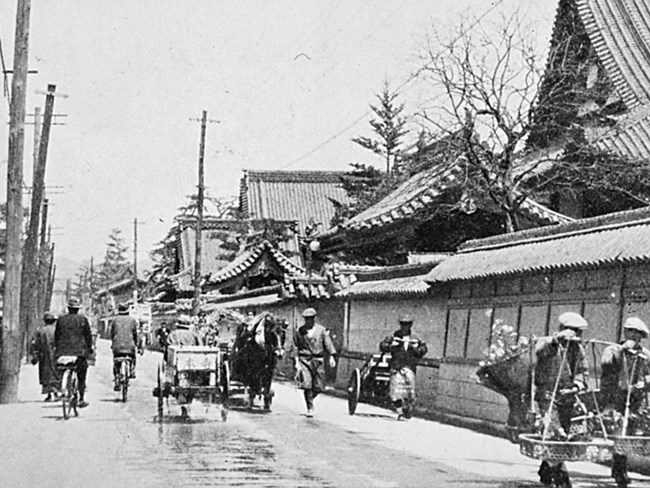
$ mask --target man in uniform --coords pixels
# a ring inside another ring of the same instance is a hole
[[[55,329],[55,349],[57,359],[62,356],[76,356],[78,359],[76,365],[76,369],[78,378],[79,400],[78,408],[83,408],[89,405],[85,400],[86,382],[88,359],[92,357],[93,353],[93,339],[90,324],[85,316],[79,312],[82,303],[75,297],[69,299],[67,304],[68,310],[68,314],[61,316],[58,320]]]
[[[336,351],[328,331],[321,325],[315,322],[317,311],[313,308],[308,308],[303,311],[304,324],[294,332],[294,346],[297,352],[295,359],[296,381],[298,388],[302,389],[307,409],[306,416],[311,418],[314,414],[314,398],[325,389],[324,354],[326,350],[329,355],[329,364],[332,369],[336,366],[335,355]]]
[[[399,420],[410,418],[415,399],[415,378],[418,361],[427,353],[427,345],[412,333],[413,318],[409,315],[401,315],[398,320],[400,328],[381,342],[379,347],[382,352],[391,353],[390,372],[390,397],[397,412]]]
[[[646,406],[646,396],[650,388],[650,351],[640,345],[641,340],[648,337],[649,329],[643,321],[636,317],[631,317],[625,320],[623,328],[624,339],[622,343],[608,346],[603,352],[601,360],[602,373],[601,388],[605,409],[616,412],[622,417],[628,408],[628,397],[629,401],[628,414],[637,414],[642,407]],[[630,481],[627,471],[627,456],[614,453],[612,471],[612,475],[619,486],[626,486]],[[634,418],[629,424],[628,432],[615,432],[624,435],[634,435]]]
[[[56,366],[54,337],[56,318],[51,312],[46,312],[43,317],[44,325],[37,330],[32,343],[32,364],[38,363],[39,381],[42,387],[42,393],[47,395],[44,401],[47,402],[53,401],[60,391],[61,381],[61,375]]]
[[[114,391],[120,391],[120,385],[118,380],[119,376],[119,362],[116,360],[120,357],[127,357],[131,358],[131,366],[130,377],[135,379],[136,357],[136,352],[138,341],[138,321],[129,315],[129,307],[127,303],[120,303],[118,306],[118,315],[111,320],[110,327],[110,337],[112,342],[114,385]]]
[[[580,315],[573,312],[567,312],[559,315],[559,331],[552,336],[539,338],[536,345],[535,384],[536,389],[535,396],[539,410],[543,416],[543,428],[554,439],[568,440],[577,393],[585,390],[587,384],[588,368],[585,351],[580,339],[588,322]],[[541,482],[546,485],[567,483],[569,479],[564,462],[551,466],[547,461],[543,461],[538,472]],[[550,404],[557,383],[554,405]]]

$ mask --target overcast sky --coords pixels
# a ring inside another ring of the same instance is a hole
[[[211,196],[235,196],[243,169],[346,169],[351,161],[383,164],[349,140],[368,131],[368,105],[386,80],[399,87],[417,67],[417,52],[429,27],[444,29],[455,24],[468,8],[475,17],[487,12],[486,19],[522,6],[541,40],[540,49],[546,48],[556,4],[553,0],[505,0],[494,2],[483,0],[260,0],[256,1],[190,0],[118,0],[104,1],[72,0],[32,1],[29,68],[39,73],[28,78],[28,114],[43,104],[43,96],[33,93],[52,83],[69,98],[55,100],[55,113],[67,114],[65,125],[52,128],[47,174],[52,205],[50,215],[57,256],[77,261],[103,258],[110,229],[118,226],[132,246],[134,217],[143,223],[138,232],[140,259],[165,235],[178,208],[196,186],[200,125],[196,120],[204,109],[215,122],[207,126],[206,185]],[[7,69],[12,67],[16,1],[0,1],[0,37]],[[401,93],[408,112],[414,110],[425,92],[422,84],[410,83]],[[7,126],[0,123],[2,196],[6,194]],[[32,125],[27,127],[25,179],[31,185]],[[1,98],[0,114],[8,121],[8,100]]]

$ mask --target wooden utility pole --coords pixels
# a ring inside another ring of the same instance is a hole
[[[38,302],[39,260],[39,226],[41,219],[41,207],[43,202],[47,156],[54,104],[56,85],[50,84],[47,89],[42,131],[38,144],[38,157],[34,169],[29,225],[23,253],[20,308],[20,321],[23,334],[23,340],[24,348],[33,335],[39,320],[38,313],[42,308]]]
[[[133,291],[134,305],[138,304],[138,279],[137,256],[137,232],[138,220],[136,217],[134,220],[134,250],[133,279]]]
[[[194,289],[192,315],[197,317],[200,307],[202,264],[201,260],[202,256],[202,237],[204,201],[204,164],[205,138],[207,122],[207,110],[202,112],[199,157],[198,180],[197,211],[197,218],[195,232],[195,250]]]
[[[20,302],[22,212],[24,137],[26,90],[28,63],[29,22],[31,5],[30,0],[18,0],[17,5],[14,53],[14,62],[10,108],[10,123],[8,153],[7,186],[7,225],[2,334],[2,350],[0,356],[0,404],[17,402],[18,387],[22,349],[19,312]]]

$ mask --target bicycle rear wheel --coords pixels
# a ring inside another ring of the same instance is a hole
[[[63,416],[65,420],[69,419],[71,413],[78,417],[78,383],[76,371],[70,369],[66,369],[63,374],[62,381],[62,393],[63,391],[62,404]]]
[[[127,402],[128,396],[129,377],[130,373],[129,368],[129,361],[121,361],[120,374],[120,379],[122,398],[122,402]]]
[[[70,376],[70,381],[72,392],[70,405],[75,417],[79,416],[78,415],[79,389],[78,391],[78,379],[76,371],[72,370]]]

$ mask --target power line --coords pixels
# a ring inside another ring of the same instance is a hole
[[[368,109],[365,113],[350,124],[309,151],[305,154],[293,160],[280,169],[285,169],[301,161],[319,150],[342,135],[372,113],[372,109]],[[490,13],[505,0],[497,0],[494,4],[463,31],[458,34],[458,35],[451,43],[455,42],[468,33],[486,17]],[[402,90],[419,76],[427,66],[427,64],[412,74],[394,90],[395,92]]]

